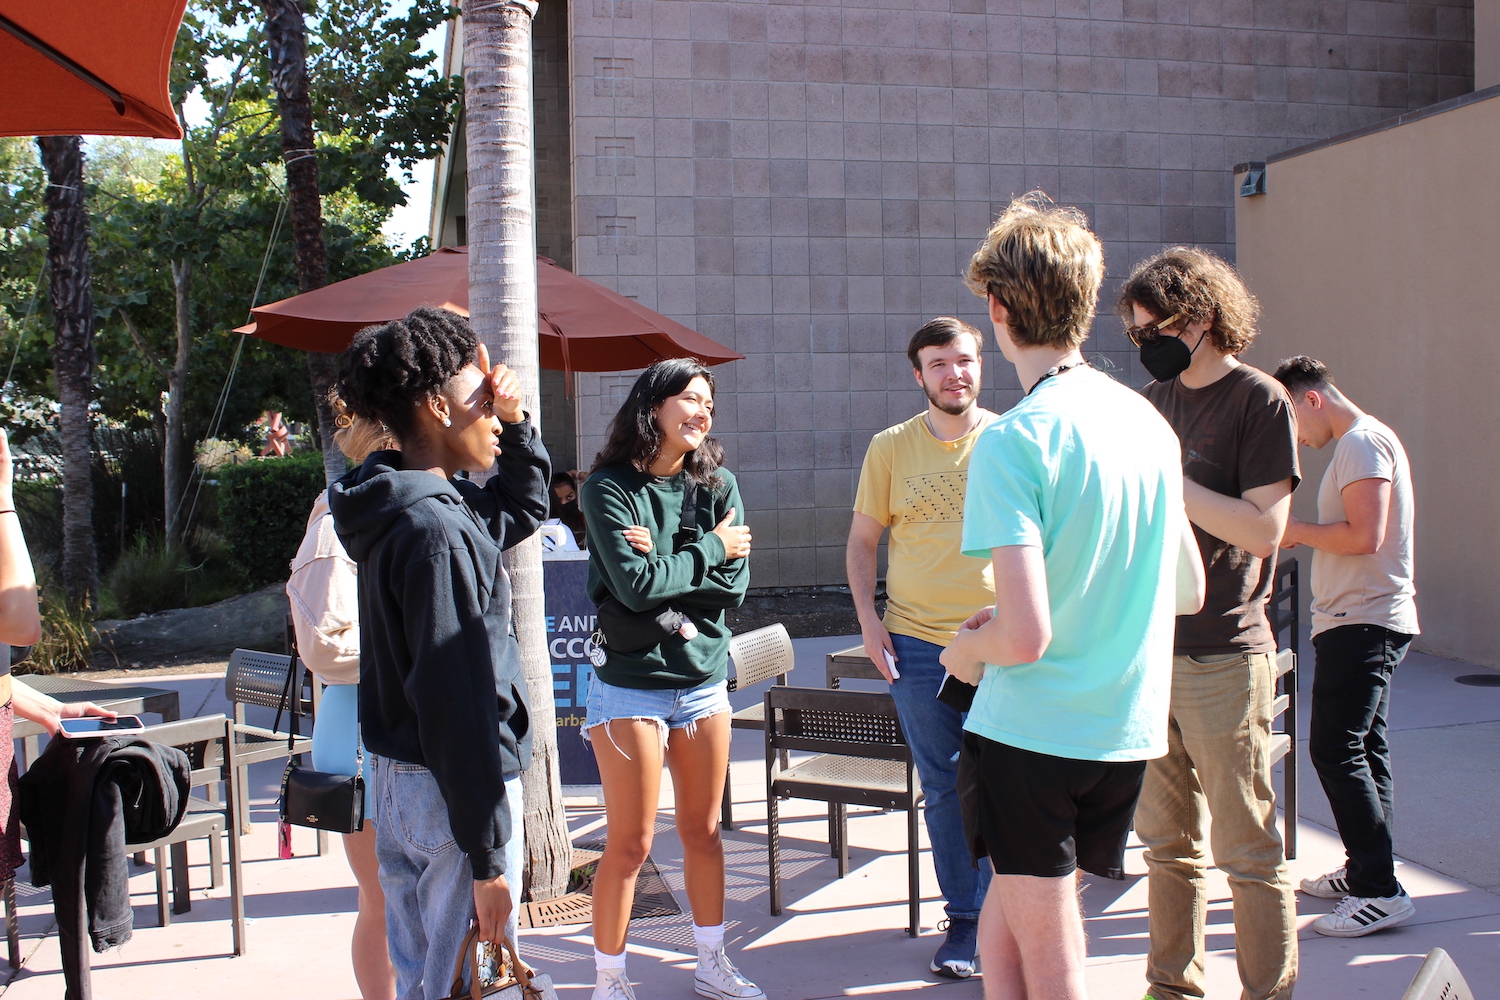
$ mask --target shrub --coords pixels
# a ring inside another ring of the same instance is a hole
[[[88,655],[99,636],[93,622],[93,612],[86,606],[69,604],[52,571],[44,566],[38,566],[38,581],[40,601],[41,637],[31,649],[26,659],[14,665],[13,669],[16,674],[47,674],[83,670],[89,666]]]
[[[192,570],[186,554],[180,547],[168,545],[140,534],[119,557],[104,578],[104,603],[107,613],[126,618],[183,606],[185,602],[188,577]]]
[[[239,568],[255,587],[287,578],[289,564],[305,531],[309,511],[325,484],[321,452],[309,450],[283,457],[262,459],[237,466],[225,466],[218,471],[219,490],[218,505],[223,535]]]

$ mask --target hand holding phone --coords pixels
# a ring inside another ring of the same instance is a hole
[[[882,649],[883,656],[891,679],[892,681],[900,679],[900,674],[896,666],[894,657],[889,649]]]
[[[59,721],[59,735],[72,738],[79,738],[141,734],[145,728],[139,716],[128,715],[110,719],[93,716],[87,716],[75,718],[64,718]]]

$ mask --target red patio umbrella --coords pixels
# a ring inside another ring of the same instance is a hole
[[[661,359],[693,356],[710,365],[740,359],[744,356],[610,289],[565,270],[546,258],[538,258],[538,279],[540,364],[547,369],[569,371],[619,371],[641,368]],[[468,317],[469,272],[467,248],[444,247],[427,256],[380,269],[251,310],[254,322],[235,331],[298,349],[328,352],[341,352],[360,328],[402,317],[419,306],[430,304]]]
[[[91,134],[178,138],[182,135],[169,96],[170,59],[187,0],[0,0],[0,135],[21,136]]]

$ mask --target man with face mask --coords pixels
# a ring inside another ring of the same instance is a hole
[[[929,403],[923,412],[874,436],[861,471],[846,553],[847,574],[867,654],[890,682],[926,796],[925,812],[939,884],[947,903],[947,937],[930,964],[930,971],[952,978],[965,978],[974,973],[978,919],[991,873],[987,862],[976,871],[965,843],[956,788],[956,759],[962,741],[964,714],[935,698],[945,672],[937,659],[966,618],[995,599],[991,563],[960,552],[969,455],[980,434],[998,415],[975,404],[981,384],[981,334],[973,326],[951,317],[939,317],[921,327],[909,342],[908,359]],[[888,601],[884,620],[876,613],[875,594],[878,543],[888,527],[890,531],[887,579]]]
[[[1147,970],[1150,999],[1175,1000],[1204,997],[1206,886],[1201,833],[1210,813],[1213,862],[1227,874],[1233,898],[1237,958],[1246,1000],[1290,997],[1297,972],[1295,901],[1275,816],[1269,748],[1276,640],[1266,614],[1278,547],[1288,521],[1291,494],[1299,479],[1294,411],[1286,392],[1273,378],[1235,358],[1254,341],[1259,305],[1230,264],[1204,250],[1174,246],[1135,266],[1122,289],[1118,308],[1153,382],[1143,391],[1177,433],[1182,447],[1185,501],[1207,573],[1207,597],[1200,613],[1177,618],[1167,756],[1149,762],[1135,818],[1149,870],[1150,947]]]

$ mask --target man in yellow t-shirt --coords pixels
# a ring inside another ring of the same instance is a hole
[[[961,980],[974,973],[978,918],[991,875],[987,859],[976,871],[966,844],[956,787],[956,760],[962,739],[964,714],[935,699],[945,673],[937,658],[967,618],[995,601],[991,562],[961,554],[965,493],[970,452],[981,432],[997,415],[975,404],[981,384],[981,334],[974,327],[948,316],[927,322],[910,340],[908,356],[929,404],[924,412],[873,437],[861,471],[846,555],[847,576],[860,623],[865,650],[890,683],[926,796],[925,812],[939,884],[946,901],[947,937],[929,966],[932,972]],[[887,610],[882,622],[874,603],[878,544],[888,528]]]

